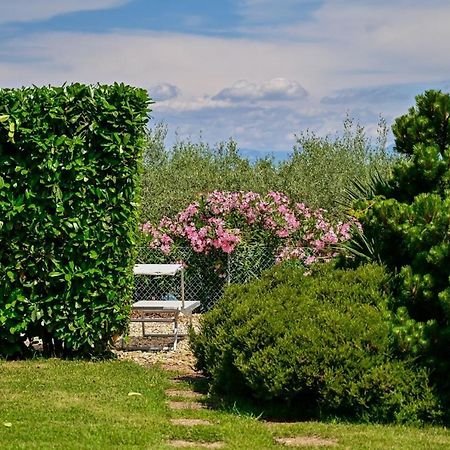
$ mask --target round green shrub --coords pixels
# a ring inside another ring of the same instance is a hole
[[[259,280],[250,284],[231,286],[213,310],[204,316],[199,333],[191,335],[191,344],[198,362],[198,368],[210,375],[213,390],[227,394],[241,393],[266,402],[282,402],[298,412],[308,411],[313,415],[323,417],[338,416],[378,422],[420,422],[438,419],[439,409],[424,370],[415,371],[407,361],[395,360],[393,356],[393,340],[387,307],[388,299],[388,276],[382,267],[375,265],[362,266],[355,270],[336,269],[331,265],[322,265],[309,272],[291,267],[278,267],[269,271]]]

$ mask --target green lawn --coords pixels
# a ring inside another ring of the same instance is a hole
[[[174,448],[166,443],[171,440],[185,440],[209,442],[220,441],[226,443],[224,448],[237,449],[272,449],[284,447],[275,443],[275,437],[290,436],[313,436],[336,441],[335,449],[450,449],[450,431],[442,428],[411,428],[365,425],[329,424],[313,422],[273,425],[269,426],[257,418],[242,414],[236,411],[200,410],[170,410],[166,403],[165,388],[174,388],[167,373],[157,369],[146,369],[129,362],[110,361],[106,362],[74,362],[54,360],[40,360],[21,362],[0,362],[0,449],[167,449]],[[170,418],[199,418],[208,420],[214,424],[191,427],[170,424]],[[182,384],[178,388],[189,389],[188,383]],[[143,395],[128,395],[136,392]]]

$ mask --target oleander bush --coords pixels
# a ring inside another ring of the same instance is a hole
[[[288,259],[297,264],[308,266],[318,261],[327,262],[338,255],[337,245],[348,241],[358,224],[354,220],[340,221],[323,209],[310,209],[303,203],[296,203],[283,193],[273,192],[263,195],[253,192],[227,192],[215,191],[199,198],[185,209],[173,217],[165,217],[156,224],[148,222],[142,225],[143,234],[147,241],[147,254],[152,254],[152,262],[162,257],[174,261],[182,260],[186,267],[188,276],[196,274],[205,289],[198,289],[196,293],[205,310],[217,300],[226,282],[241,282],[256,277],[265,269]],[[190,249],[188,261],[179,255]]]
[[[426,370],[413,368],[409,361],[396,358],[390,315],[387,306],[389,300],[389,277],[382,267],[375,265],[362,266],[354,270],[337,269],[331,263],[306,269],[282,266],[269,270],[261,279],[249,284],[231,286],[214,308],[203,317],[199,333],[191,333],[191,343],[199,368],[210,376],[213,390],[223,394],[245,394],[263,402],[288,405],[292,411],[323,417],[336,416],[376,422],[425,422],[440,419],[439,405],[429,384]]]
[[[105,350],[114,335],[121,333],[127,327],[132,284],[133,242],[137,227],[137,211],[136,204],[139,168],[145,144],[149,99],[146,91],[121,84],[93,86],[74,84],[58,87],[0,89],[0,355],[18,355],[26,350],[24,342],[34,337],[42,337],[45,353],[91,353]]]
[[[263,246],[277,261],[295,259],[308,266],[317,261],[327,261],[336,256],[336,244],[348,241],[351,237],[352,228],[358,225],[353,219],[346,222],[338,220],[323,209],[314,210],[302,203],[295,203],[284,193],[272,191],[265,195],[252,192],[226,192],[215,191],[199,198],[173,217],[164,217],[156,225],[149,222],[143,224],[142,230],[148,239],[148,244],[151,248],[160,249],[162,253],[169,254],[178,247],[190,247],[195,253],[202,254],[207,257],[233,253],[241,244]]]

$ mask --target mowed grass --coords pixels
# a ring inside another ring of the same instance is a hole
[[[112,361],[100,362],[88,362],[49,360],[38,360],[21,362],[0,362],[0,449],[170,449],[170,440],[185,440],[199,442],[222,442],[228,449],[261,449],[288,448],[276,442],[274,438],[296,436],[321,438],[335,444],[328,448],[340,449],[450,449],[450,430],[438,427],[423,428],[305,422],[286,424],[268,424],[256,417],[240,413],[238,409],[226,410],[203,409],[199,410],[170,410],[166,403],[168,399],[164,392],[167,388],[188,389],[192,386],[187,382],[172,385],[168,373],[156,368],[143,368],[131,362]],[[184,426],[171,424],[169,419],[192,418],[209,420],[211,425]],[[298,448],[316,448],[304,446]]]

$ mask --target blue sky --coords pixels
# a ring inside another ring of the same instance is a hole
[[[178,137],[196,139],[200,135],[211,143],[233,137],[243,149],[288,152],[295,142],[295,135],[308,128],[322,134],[334,133],[340,129],[347,113],[359,120],[370,133],[375,133],[379,116],[385,117],[389,123],[413,104],[414,96],[428,88],[450,90],[450,61],[447,57],[450,45],[450,2],[445,0],[213,0],[0,0],[3,5],[0,17],[0,86],[11,87],[80,81],[89,83],[121,81],[145,87],[156,101],[152,115],[153,123],[164,121],[169,127],[169,142]]]

